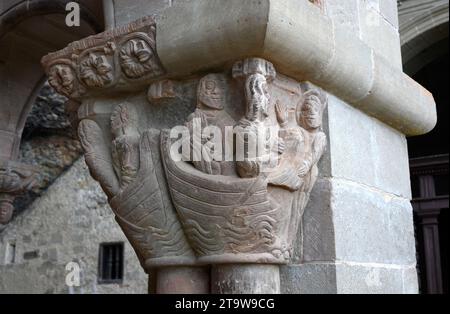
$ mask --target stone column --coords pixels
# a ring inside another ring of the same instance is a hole
[[[427,291],[431,294],[437,294],[442,293],[443,289],[442,282],[441,257],[440,254],[439,231],[439,226],[438,217],[440,213],[440,210],[429,210],[418,214],[423,233],[424,253],[426,257],[424,263],[425,263],[427,283]]]
[[[228,293],[417,293],[417,281],[406,141],[405,137],[429,132],[436,123],[435,103],[431,95],[402,72],[394,1],[347,1],[343,2],[296,0],[227,0],[123,1],[114,1],[114,29],[72,44],[63,50],[46,56],[42,61],[52,85],[77,103],[73,111],[91,174],[102,185],[119,222],[146,270],[156,273],[153,286],[156,292],[194,290],[210,281],[211,292]],[[184,280],[199,266],[213,268],[211,277],[189,283]],[[231,138],[242,146],[228,145]]]
[[[209,285],[210,279],[210,270],[206,267],[162,267],[155,270],[153,279],[151,274],[149,280],[154,280],[154,290],[149,290],[149,292],[153,292],[159,294],[206,294],[210,293],[210,289]]]
[[[280,283],[279,266],[277,265],[237,264],[230,264],[228,265],[215,265],[212,267],[211,282],[211,292],[217,294],[280,294]]]

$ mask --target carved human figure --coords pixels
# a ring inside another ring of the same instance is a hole
[[[303,180],[298,171],[299,168],[309,151],[308,143],[306,142],[307,138],[306,130],[300,127],[296,120],[295,116],[289,115],[287,107],[284,103],[276,102],[275,109],[277,120],[280,126],[279,137],[285,142],[286,147],[278,165],[269,175],[268,182],[269,184],[286,188],[292,191],[296,191],[300,189],[303,184]]]
[[[318,172],[317,167],[317,163],[323,154],[327,144],[326,134],[322,131],[323,115],[324,110],[327,105],[327,100],[325,94],[315,89],[310,89],[305,94],[305,100],[298,114],[299,125],[308,131],[309,143],[311,146],[311,151],[303,161],[298,170],[299,176],[306,176],[311,170],[313,176],[316,177]]]
[[[287,227],[287,243],[291,250],[294,239],[302,216],[318,174],[317,163],[321,157],[326,147],[326,136],[321,130],[322,124],[323,112],[327,102],[325,94],[315,89],[309,88],[304,94],[303,100],[297,106],[295,114],[288,113],[287,106],[278,102],[275,107],[276,114],[280,127],[280,135],[284,140],[286,144],[286,149],[277,168],[269,175],[268,182],[270,185],[284,188],[292,192],[293,196]],[[278,200],[288,198],[279,192]]]
[[[326,147],[326,135],[321,131],[323,115],[327,102],[325,94],[315,89],[311,88],[304,93],[304,101],[298,104],[295,117],[296,123],[294,127],[288,127],[293,124],[288,121],[288,114],[285,104],[276,103],[276,112],[278,121],[280,125],[280,135],[285,141],[290,150],[283,155],[277,171],[274,171],[269,179],[269,183],[274,185],[283,186],[294,191],[299,189],[304,185],[306,177],[314,178],[313,182],[308,182],[307,186],[301,189],[307,191],[311,189],[314,184],[317,173],[317,163],[321,157]]]
[[[56,64],[51,67],[49,71],[49,83],[57,92],[66,96],[70,96],[74,89],[74,79],[75,81],[74,73],[72,69],[69,65],[63,64]]]
[[[160,132],[152,129],[140,133],[137,128],[138,113],[132,104],[125,103],[116,106],[111,116],[111,128],[113,139],[111,144],[107,143],[102,130],[97,122],[86,118],[80,122],[78,130],[82,146],[85,151],[85,159],[92,175],[100,184],[108,197],[111,208],[114,212],[116,219],[135,250],[144,268],[165,261],[175,264],[192,265],[194,261],[193,254],[185,238],[169,197],[159,154]]]
[[[258,72],[247,77],[245,84],[245,96],[247,105],[245,117],[239,121],[237,135],[239,139],[236,143],[244,143],[244,160],[238,160],[236,164],[239,175],[244,178],[255,177],[259,175],[266,170],[273,167],[277,161],[277,156],[273,156],[274,150],[276,154],[284,152],[284,143],[281,141],[274,141],[274,136],[271,132],[268,110],[270,99],[266,77]],[[275,149],[273,143],[278,143]]]
[[[11,220],[14,209],[14,207],[12,203],[14,199],[14,197],[10,195],[0,193],[0,225],[4,225],[8,223]]]
[[[138,122],[138,114],[132,105],[128,104],[119,104],[114,110],[111,116],[111,129],[113,137],[112,148],[112,154],[115,169],[120,181],[120,185],[122,189],[132,182],[136,178],[139,167],[139,145],[141,136],[137,128]]]
[[[222,152],[220,152],[220,158],[216,158],[215,149],[213,145],[213,134],[209,134],[201,133],[201,138],[197,140],[202,146],[194,145],[195,136],[199,136],[194,131],[194,121],[201,124],[198,126],[203,130],[209,126],[220,128],[222,135],[225,134],[225,127],[234,125],[235,121],[230,117],[224,109],[226,102],[226,91],[227,89],[225,76],[221,74],[208,74],[199,81],[197,92],[197,107],[194,113],[189,116],[186,125],[189,129],[191,134],[190,141],[191,148],[193,152],[194,157],[196,153],[199,158],[193,158],[193,164],[199,170],[208,174],[226,174],[230,173],[230,163],[224,161]],[[219,140],[224,144],[225,139],[223,137]]]

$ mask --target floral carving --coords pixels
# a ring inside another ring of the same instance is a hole
[[[113,69],[106,56],[102,54],[91,52],[80,64],[80,78],[87,86],[92,87],[103,87],[109,84],[113,81]]]
[[[126,25],[103,32],[72,43],[64,49],[47,55],[42,58],[41,62],[50,78],[50,83],[59,93],[78,101],[92,94],[98,95],[100,89],[111,89],[119,85],[121,89],[131,88],[136,89],[137,86],[147,86],[152,83],[152,79],[165,73],[157,54],[156,47],[156,24],[152,15],[135,21]],[[157,100],[168,96],[155,94]],[[160,86],[164,88],[169,86]]]
[[[128,78],[138,78],[150,74],[161,74],[160,67],[155,57],[153,49],[148,42],[139,38],[128,40],[124,45],[119,54],[120,62],[123,71]]]

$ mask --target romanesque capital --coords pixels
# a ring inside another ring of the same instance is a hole
[[[293,253],[293,245],[299,224],[318,174],[317,164],[325,150],[327,141],[322,125],[323,113],[327,105],[327,98],[324,92],[308,83],[301,83],[278,72],[272,62],[259,58],[245,58],[215,72],[190,75],[184,78],[166,73],[159,60],[155,43],[156,26],[153,18],[145,18],[131,24],[71,44],[68,48],[44,57],[43,62],[51,84],[56,90],[72,99],[70,111],[74,113],[79,136],[91,174],[100,184],[107,195],[116,219],[135,250],[144,268],[238,263],[273,264],[287,264]],[[178,123],[165,123],[176,117]]]

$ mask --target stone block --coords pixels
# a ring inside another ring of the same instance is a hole
[[[402,267],[394,268],[390,268],[366,265],[356,265],[336,264],[336,272],[337,292],[341,294],[400,294],[404,292],[405,288],[412,293],[417,293],[417,291],[414,292],[415,286],[412,282],[410,287],[404,287],[403,278],[403,272],[407,269]]]
[[[142,17],[158,13],[162,10],[170,6],[172,1],[170,0],[154,0],[150,1],[146,0],[135,0],[131,1],[123,0],[115,0],[114,3],[115,19],[116,27],[123,25],[125,25]]]
[[[402,69],[402,63],[400,43],[400,37],[397,28],[392,25],[379,11],[380,6],[377,6],[378,10],[366,2],[360,2],[360,19],[361,39],[375,51],[379,55],[389,60],[390,64],[400,70]]]
[[[417,276],[414,267],[403,266],[385,267],[378,265],[368,264],[326,263],[306,263],[308,264],[283,266],[280,270],[282,293],[290,294],[386,294],[417,293]]]
[[[328,14],[332,18],[336,25],[345,28],[349,31],[353,33],[358,33],[360,25],[359,24],[359,13],[358,0],[347,0],[345,1],[330,1],[326,2],[326,9]]]
[[[412,209],[409,200],[388,194],[345,180],[332,179],[332,206],[336,251],[336,259],[342,261],[390,264],[413,265],[416,259]]]
[[[300,263],[314,261],[332,261],[335,257],[335,249],[333,215],[330,204],[331,198],[331,182],[327,179],[320,179],[316,184],[311,194],[310,200],[305,210],[303,218],[297,236],[297,241],[295,245],[293,263]]]
[[[375,171],[374,184],[377,188],[411,200],[411,191],[409,167],[409,160],[406,137],[399,132],[381,123],[374,123],[370,139],[373,154]]]
[[[280,269],[281,291],[282,294],[337,294],[336,270],[335,265],[331,263],[330,264],[322,263],[310,263],[312,264],[294,265],[282,266]]]
[[[338,94],[341,98],[351,102],[357,101],[367,96],[368,91],[370,91],[373,80],[373,67],[372,56],[373,52],[371,48],[361,41],[353,41],[354,33],[359,30],[349,31],[347,26],[336,25],[334,29],[335,47],[333,50],[333,55],[330,61],[321,73],[319,79],[324,83],[321,86],[331,93]],[[347,82],[336,90],[336,81]],[[342,71],[342,67],[349,69],[346,71]]]
[[[419,290],[418,283],[418,278],[417,271],[416,267],[409,267],[411,268],[407,268],[403,269],[403,293],[406,294],[417,294]]]
[[[369,140],[372,127],[375,122],[370,117],[348,105],[334,96],[330,95],[328,113],[330,136],[330,149],[332,176],[335,177],[345,178],[353,181],[373,185],[373,179],[375,176],[373,165],[374,163],[371,144]]]
[[[329,96],[328,118],[330,134],[331,176],[339,178],[343,178],[366,185],[409,199],[411,195],[410,188],[407,147],[405,136],[375,119],[348,105],[335,97]]]
[[[398,13],[397,0],[380,0],[380,5],[379,3],[380,11],[381,15],[396,29],[400,28],[399,27],[399,20]]]

